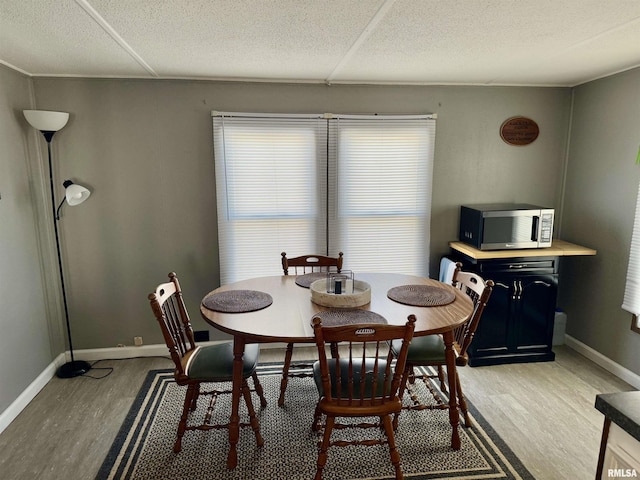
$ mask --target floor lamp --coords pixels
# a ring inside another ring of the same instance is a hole
[[[47,143],[51,201],[53,212],[53,220],[55,235],[60,279],[71,360],[60,366],[56,373],[59,378],[70,378],[82,375],[92,368],[88,362],[74,359],[72,339],[63,270],[58,225],[60,210],[65,201],[72,206],[78,205],[86,200],[90,194],[89,190],[68,180],[63,183],[65,190],[65,197],[56,209],[52,163],[51,144],[54,134],[65,126],[70,114],[63,112],[32,110],[24,110],[23,114],[30,125],[42,133]]]

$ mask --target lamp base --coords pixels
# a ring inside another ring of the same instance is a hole
[[[78,360],[79,361],[68,362],[59,367],[56,373],[57,377],[62,378],[71,378],[75,377],[80,376],[87,372],[91,369],[91,365],[85,361]]]

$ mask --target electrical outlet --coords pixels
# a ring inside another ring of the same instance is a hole
[[[134,344],[135,346],[139,346],[143,345],[143,338],[141,336],[138,336],[134,337]]]
[[[209,331],[207,330],[204,330],[200,331],[194,331],[194,340],[197,342],[206,342],[210,340]]]

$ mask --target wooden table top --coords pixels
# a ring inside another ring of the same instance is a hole
[[[255,290],[267,293],[273,297],[273,303],[268,307],[254,312],[238,313],[225,313],[209,310],[201,304],[201,313],[205,321],[217,329],[230,334],[243,336],[246,341],[263,343],[274,342],[313,343],[311,320],[315,314],[329,309],[312,302],[310,290],[295,284],[295,275],[254,278],[219,287],[211,293],[230,290]],[[415,331],[415,336],[441,333],[450,330],[464,322],[472,312],[473,306],[468,296],[461,291],[439,281],[410,275],[383,273],[359,273],[355,278],[371,284],[371,302],[359,308],[380,314],[391,324],[405,324],[410,313],[416,315],[417,319]],[[429,285],[445,288],[455,293],[456,297],[452,303],[442,306],[420,307],[401,304],[388,298],[386,293],[390,288],[401,285]]]
[[[449,246],[453,249],[470,257],[476,259],[496,259],[505,258],[528,257],[557,256],[591,256],[596,255],[597,251],[593,249],[557,239],[553,239],[551,247],[546,248],[528,249],[483,250],[480,250],[468,244],[458,241],[449,242]]]

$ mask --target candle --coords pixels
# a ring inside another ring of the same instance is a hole
[[[353,294],[354,293],[354,289],[353,280],[347,279],[345,282],[345,293],[349,294]]]

